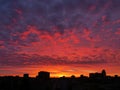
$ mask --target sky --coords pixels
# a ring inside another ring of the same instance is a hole
[[[98,71],[99,73],[102,69],[106,69],[107,74],[112,75],[116,74],[120,75],[120,10],[120,0],[0,0],[0,76],[9,75],[18,75],[22,76],[23,73],[29,73],[32,77],[36,76],[38,71],[49,71],[52,77],[63,76],[63,75],[67,76],[71,76],[73,74],[80,77],[80,74],[89,75],[90,72],[94,72]]]

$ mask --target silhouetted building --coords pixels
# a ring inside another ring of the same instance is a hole
[[[103,69],[101,73],[95,72],[97,73],[90,73],[89,76],[91,78],[105,78],[106,76],[106,71],[104,70]]]
[[[23,77],[5,76],[0,76],[0,90],[120,90],[120,76],[117,75],[113,76],[106,76],[106,71],[104,70],[103,69],[101,73],[95,72],[97,73],[92,73],[90,74],[90,78],[86,76],[82,75],[81,74],[80,78],[76,77],[73,75],[70,77],[69,78],[64,76],[61,78],[50,78],[50,73],[48,72],[43,71],[39,72],[37,78],[28,78],[29,76],[29,74],[24,74]]]
[[[81,79],[85,79],[89,77],[82,75],[80,75],[80,76]]]
[[[75,78],[75,75],[72,75],[71,78]]]
[[[40,71],[39,73],[38,71],[38,75],[37,78],[44,79],[49,79],[50,77],[50,73],[45,71]]]
[[[106,72],[103,68],[102,72],[102,76],[105,77],[106,77]]]
[[[29,74],[24,74],[23,77],[25,78],[29,78]]]
[[[114,75],[115,79],[116,78],[120,77],[118,75]]]

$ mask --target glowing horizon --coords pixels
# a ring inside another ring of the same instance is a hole
[[[71,66],[66,66],[62,65],[64,66],[56,65],[58,66],[53,65],[51,66],[43,66],[39,67],[35,66],[32,66],[28,68],[26,67],[21,67],[23,68],[19,67],[16,68],[12,67],[7,67],[3,69],[7,72],[3,72],[3,74],[1,75],[0,73],[0,76],[19,76],[21,77],[24,75],[22,74],[28,73],[30,77],[36,77],[38,74],[38,72],[43,71],[51,72],[50,73],[50,77],[61,77],[63,76],[67,77],[71,77],[73,75],[76,77],[80,77],[80,75],[89,76],[89,73],[101,72],[103,69],[105,69],[108,76],[111,75],[109,76],[119,75],[120,77],[120,73],[116,73],[119,72],[119,68],[113,71],[111,71],[111,68],[103,68],[105,66],[102,66],[96,69],[94,66],[92,67],[88,65],[86,65],[86,68],[84,68],[85,66],[80,69],[80,67],[78,68],[77,64],[75,67],[74,64],[71,68]],[[113,69],[115,68],[117,67],[113,67]],[[8,71],[11,70],[11,72]]]

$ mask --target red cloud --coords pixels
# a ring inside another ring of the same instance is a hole
[[[116,32],[115,33],[115,34],[120,35],[120,28],[118,28]]]
[[[24,12],[20,9],[15,9],[15,12],[20,15]]]
[[[26,40],[28,36],[28,35],[33,34],[35,34],[39,36],[40,34],[40,32],[35,28],[37,27],[29,26],[28,26],[27,30],[21,34],[21,38],[22,40]]]

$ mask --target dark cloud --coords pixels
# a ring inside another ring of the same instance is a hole
[[[20,55],[13,53],[15,54],[8,53],[2,52],[4,53],[0,53],[1,56],[0,57],[1,58],[0,63],[1,66],[15,66],[13,67],[17,66],[16,67],[22,66],[26,67],[24,66],[39,65],[46,65],[44,66],[51,65],[99,65],[103,64],[101,65],[105,64],[118,63],[119,61],[116,62],[115,60],[117,60],[114,58],[118,56],[114,54],[116,56],[110,59],[113,59],[113,61],[106,60],[106,58],[102,56],[98,56],[94,57],[95,58],[89,56],[85,56],[80,59],[74,60],[70,60],[66,57],[56,57],[56,58],[48,56],[43,56],[37,55],[35,54],[31,56],[26,54],[22,54]]]

